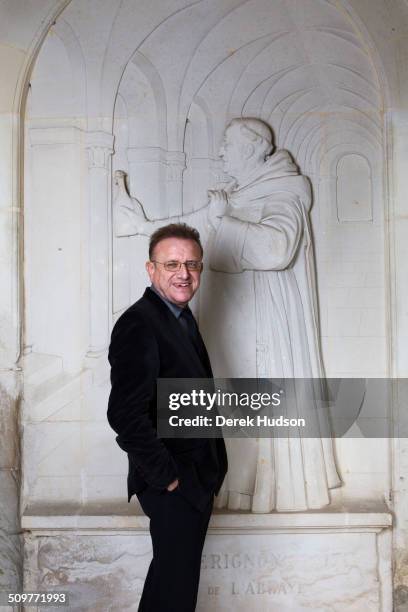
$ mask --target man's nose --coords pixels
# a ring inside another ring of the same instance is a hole
[[[181,278],[185,279],[189,277],[190,276],[190,272],[187,267],[186,263],[182,263],[179,271],[178,272],[178,276]]]

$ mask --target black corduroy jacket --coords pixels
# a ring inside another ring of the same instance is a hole
[[[147,288],[142,298],[124,312],[114,326],[109,351],[109,361],[111,365],[111,389],[107,415],[110,426],[117,434],[117,443],[128,455],[129,462],[128,483],[128,501],[132,495],[141,491],[148,485],[165,491],[168,485],[178,477],[180,493],[193,505],[199,509],[205,509],[209,495],[218,494],[227,470],[227,456],[223,439],[160,439],[157,435],[157,378],[212,378],[211,366],[201,335],[199,352],[193,345],[177,319],[159,296]]]

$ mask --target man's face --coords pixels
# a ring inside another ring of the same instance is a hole
[[[246,159],[244,154],[245,142],[239,130],[239,125],[232,125],[226,129],[221,147],[220,148],[219,155],[223,161],[223,170],[229,175],[233,177],[239,177],[242,173],[245,167]]]
[[[166,238],[158,243],[155,248],[152,257],[153,261],[146,262],[146,268],[152,283],[160,294],[171,302],[181,307],[185,306],[192,298],[198,289],[200,284],[201,271],[189,271],[184,264],[179,271],[167,271],[162,264],[166,262],[174,261],[178,262],[197,261],[201,261],[202,257],[199,245],[194,240],[175,238]]]

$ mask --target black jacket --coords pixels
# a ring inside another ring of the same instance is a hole
[[[164,491],[171,482],[178,478],[180,493],[199,509],[204,509],[210,495],[218,493],[227,470],[227,459],[224,441],[220,439],[158,439],[156,429],[157,412],[156,399],[156,378],[212,378],[212,372],[207,352],[201,338],[199,353],[195,348],[177,320],[163,300],[148,288],[140,299],[121,315],[113,328],[109,353],[112,389],[110,394],[107,417],[110,425],[117,434],[117,443],[128,454],[129,462],[128,485],[128,500],[148,485]]]

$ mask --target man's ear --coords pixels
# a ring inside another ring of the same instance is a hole
[[[145,264],[145,268],[148,274],[150,279],[151,279],[154,271],[154,263],[149,260]]]
[[[248,159],[252,157],[254,153],[255,149],[254,145],[250,143],[246,143],[243,148],[243,155],[244,159]]]

